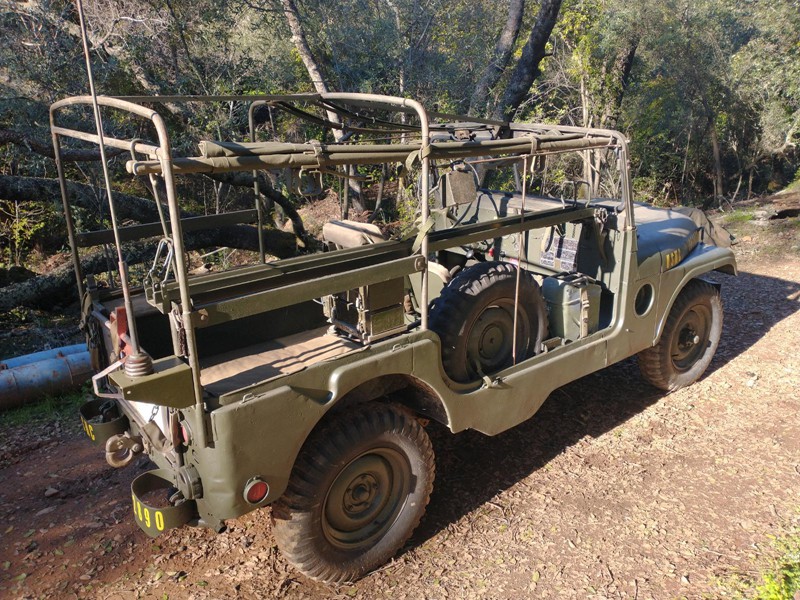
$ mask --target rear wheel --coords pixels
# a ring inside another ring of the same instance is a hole
[[[273,506],[272,513],[275,536],[284,555],[299,570],[313,579],[330,583],[352,581],[383,564],[399,550],[419,523],[430,497],[434,476],[433,450],[426,432],[408,409],[396,405],[371,403],[357,406],[340,414],[310,438],[297,460],[287,491]]]
[[[669,314],[659,342],[653,347],[639,353],[638,360],[643,377],[653,385],[667,391],[673,391],[691,384],[701,377],[712,360],[718,346],[722,330],[723,310],[718,290],[713,286],[701,280],[692,280],[684,288],[678,296]]]

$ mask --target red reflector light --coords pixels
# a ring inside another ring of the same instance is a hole
[[[267,483],[260,479],[256,478],[249,481],[245,486],[244,495],[248,503],[253,504],[257,504],[265,499],[269,491],[269,487]]]
[[[186,420],[182,420],[178,425],[176,433],[178,438],[176,441],[180,444],[187,446],[191,443],[192,438],[191,431],[190,427]]]

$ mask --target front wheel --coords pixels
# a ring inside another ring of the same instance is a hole
[[[398,405],[369,403],[357,406],[338,415],[309,438],[295,465],[287,491],[272,507],[272,517],[275,535],[285,557],[299,570],[313,579],[329,583],[352,581],[383,564],[399,550],[419,523],[428,503],[434,479],[434,463],[432,446],[424,429],[408,410]]]
[[[638,360],[643,377],[653,385],[666,391],[673,391],[691,384],[701,377],[709,365],[717,349],[722,331],[723,312],[721,300],[717,289],[709,283],[699,280],[692,280],[684,288],[678,296],[668,316],[659,342],[653,347],[639,353]]]

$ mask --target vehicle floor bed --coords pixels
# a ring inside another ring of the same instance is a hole
[[[364,347],[360,344],[328,333],[328,327],[321,327],[209,357],[201,360],[201,382],[207,392],[219,396],[254,385],[278,375],[294,373],[316,363],[339,356],[349,351]]]

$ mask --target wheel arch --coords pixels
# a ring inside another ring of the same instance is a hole
[[[713,247],[711,249],[719,252],[722,256],[716,256],[709,259],[704,256],[690,257],[682,264],[684,272],[679,284],[675,286],[667,302],[661,311],[655,333],[653,344],[657,343],[663,332],[668,317],[677,298],[689,282],[696,279],[714,286],[718,290],[722,289],[720,284],[703,277],[712,271],[717,271],[732,275],[739,275],[734,256],[730,250]],[[662,273],[662,278],[666,275]]]
[[[405,406],[422,417],[432,419],[448,427],[450,421],[444,401],[440,395],[429,385],[417,377],[404,373],[394,373],[381,375],[363,382],[347,392],[331,407],[314,427],[315,430],[332,415],[355,404],[365,403],[378,400],[389,401]]]

